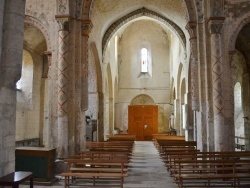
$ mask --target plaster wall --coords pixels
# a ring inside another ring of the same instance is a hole
[[[118,73],[119,77],[118,88],[118,99],[116,105],[116,127],[120,128],[123,131],[127,129],[128,107],[134,97],[141,94],[146,94],[153,98],[155,104],[159,105],[159,132],[167,131],[168,127],[168,112],[170,117],[170,108],[171,110],[170,101],[170,42],[169,40],[170,32],[163,29],[158,23],[148,20],[140,20],[135,22],[134,22],[126,28],[119,42],[119,56],[120,60],[118,64]],[[151,58],[152,70],[152,75],[142,75],[140,72],[140,49],[147,46]]]
[[[41,92],[42,70],[43,60],[41,56],[32,52],[33,62],[29,61],[28,64],[34,64],[31,66],[25,66],[25,63],[23,67],[28,69],[32,66],[33,70],[28,70],[24,76],[21,80],[21,91],[18,92],[17,104],[18,108],[17,107],[16,128],[16,141],[23,140],[33,138],[39,138],[39,131],[40,119],[44,117],[40,117],[40,98],[43,98],[43,92]],[[23,98],[20,96],[24,96]]]

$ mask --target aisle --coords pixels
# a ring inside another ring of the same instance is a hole
[[[174,183],[162,161],[157,150],[154,145],[153,142],[137,142],[139,141],[135,142],[135,143],[132,160],[131,159],[129,171],[129,176],[125,178],[124,187],[125,188],[177,188],[178,186]]]

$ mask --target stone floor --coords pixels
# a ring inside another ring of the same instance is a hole
[[[178,186],[174,183],[172,178],[169,175],[166,168],[159,155],[157,150],[152,142],[139,142],[137,141],[134,148],[133,155],[128,172],[129,176],[125,178],[124,183],[124,188],[177,188]],[[96,186],[92,186],[92,181],[84,181],[84,185],[82,181],[75,184],[77,186],[70,186],[77,188],[83,187],[81,188],[101,187],[114,188],[119,186],[120,181],[104,181],[100,182],[98,181]],[[64,180],[61,179],[53,184],[51,187],[56,188],[60,188],[64,187]],[[49,186],[34,185],[35,188],[44,188]],[[25,185],[21,185],[20,188],[29,188],[29,186]]]

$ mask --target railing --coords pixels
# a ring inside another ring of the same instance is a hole
[[[242,150],[240,151],[246,150],[245,144],[246,138],[245,137],[235,136],[235,148]]]

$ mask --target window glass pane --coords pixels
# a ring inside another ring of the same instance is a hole
[[[146,48],[143,48],[141,51],[141,72],[148,72],[148,52]]]

